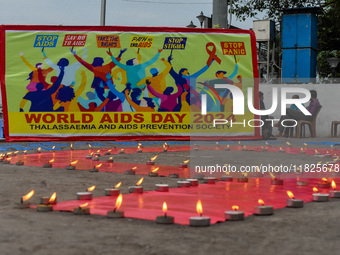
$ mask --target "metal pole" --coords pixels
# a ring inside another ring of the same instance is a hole
[[[100,24],[101,26],[105,26],[105,22],[106,6],[106,0],[101,0],[101,9]]]

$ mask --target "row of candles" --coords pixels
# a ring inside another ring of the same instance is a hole
[[[121,182],[111,189],[105,189],[105,196],[117,196],[116,202],[113,211],[108,211],[107,216],[111,218],[120,218],[124,217],[124,211],[119,210],[121,206],[123,197],[119,189]],[[325,202],[329,201],[329,198],[340,198],[340,191],[336,190],[336,185],[334,180],[332,180],[330,185],[324,180],[322,180],[323,188],[330,187],[334,188],[328,192],[330,193],[318,193],[318,189],[314,186],[313,191],[313,201],[318,202]],[[197,201],[196,210],[199,216],[189,217],[191,227],[192,226],[210,226],[210,217],[203,216],[203,209],[201,200]],[[44,212],[53,211],[53,207],[57,202],[57,196],[55,191],[50,197],[42,197],[40,203],[37,207],[37,211]],[[244,212],[239,210],[239,206],[233,205],[231,211],[225,211],[225,219],[233,221],[242,220],[244,219]],[[262,199],[258,200],[259,205],[255,207],[254,212],[255,215],[272,215],[274,212],[274,208],[270,205],[266,205]],[[296,199],[292,191],[286,191],[289,198],[286,202],[287,207],[294,208],[300,208],[304,206],[304,203],[302,199]],[[167,216],[167,205],[164,201],[162,211],[163,209],[164,215],[156,216],[156,222],[162,224],[169,224],[174,223],[174,216]],[[27,201],[34,195],[34,190],[33,190],[21,198],[20,202],[16,204],[16,208],[30,208],[30,203]],[[77,200],[92,200],[92,193],[96,186],[91,186],[84,192],[77,192]],[[90,214],[90,208],[88,208],[88,202],[80,204],[72,211],[76,214]],[[129,192],[139,193],[143,193],[143,187],[140,186],[144,178],[142,177],[136,184],[136,186],[129,186]],[[167,184],[156,184],[157,191],[168,191],[168,187]],[[198,180],[194,179],[188,179],[187,182],[193,186],[198,186]],[[182,186],[182,182],[177,186]],[[167,186],[167,190],[163,188]]]

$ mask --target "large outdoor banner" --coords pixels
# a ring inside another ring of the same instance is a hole
[[[257,67],[255,37],[252,31],[239,30],[168,28],[105,27],[20,26],[1,26],[1,83],[6,140],[81,139],[163,138],[186,139],[190,137],[222,137],[230,139],[243,138],[259,138],[259,128],[254,125],[242,125],[258,118],[246,107],[247,97],[251,96],[255,106],[258,110],[258,100]],[[222,84],[232,85],[243,92],[245,108],[243,115],[233,115],[233,97],[237,95],[229,89],[216,86]],[[224,124],[214,125],[215,119],[226,120]],[[252,88],[253,94],[248,96],[248,88]]]

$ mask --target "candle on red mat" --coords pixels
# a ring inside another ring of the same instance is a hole
[[[120,182],[113,187],[115,188],[105,189],[105,195],[108,196],[118,196],[120,193],[119,187],[121,186],[122,182]]]
[[[325,202],[329,201],[329,194],[322,193],[318,193],[318,189],[315,187],[313,187],[313,201],[316,202]]]
[[[139,143],[137,147],[137,152],[140,153],[142,152],[143,147],[141,143]]]
[[[124,154],[125,153],[124,149],[120,149],[119,154]]]
[[[329,188],[331,187],[331,183],[329,182],[327,178],[322,178],[322,180],[318,183],[318,187],[321,188]]]
[[[331,186],[333,190],[330,191],[329,194],[331,198],[340,198],[340,191],[336,190],[336,184],[334,180],[332,180],[331,185]]]
[[[137,169],[137,167],[132,167],[134,168],[125,171],[125,174],[128,175],[135,175],[135,169]]]
[[[73,213],[76,214],[81,215],[85,215],[90,213],[90,209],[86,206],[88,206],[88,203],[83,203],[85,204],[81,204],[76,208],[74,208]]]
[[[42,212],[48,212],[53,211],[53,204],[56,204],[57,195],[55,191],[51,196],[47,202],[48,203],[42,203],[37,206],[37,211]],[[42,200],[41,202],[43,202]]]
[[[74,160],[76,161],[73,161],[69,164],[71,165],[66,166],[66,169],[69,170],[75,170],[76,169],[76,165],[78,161],[79,160]]]
[[[187,168],[188,166],[188,162],[191,160],[189,159],[184,161],[180,164],[181,169],[182,168]]]
[[[100,167],[102,166],[102,163],[99,164],[89,170],[91,172],[98,172]]]
[[[300,208],[304,206],[304,204],[303,200],[299,199],[295,199],[294,194],[290,191],[288,189],[287,194],[289,198],[288,200],[287,198],[287,207],[294,208]]]
[[[197,227],[209,226],[210,224],[210,217],[203,217],[203,208],[201,200],[198,200],[196,206],[196,210],[199,215],[198,217],[190,217],[190,226]]]
[[[34,194],[34,190],[33,190],[31,191],[25,195],[21,197],[20,202],[15,204],[15,207],[21,209],[29,208],[31,203],[27,202]]]
[[[283,185],[283,180],[281,179],[276,178],[274,174],[270,172],[269,173],[272,178],[271,183],[271,185]]]
[[[144,177],[142,177],[136,184],[136,186],[130,186],[129,188],[129,192],[132,193],[143,193],[143,186],[140,186],[142,183],[144,179]]]
[[[148,176],[153,177],[157,177],[158,175],[157,171],[159,170],[159,167],[156,168],[152,170],[151,171],[148,175]]]
[[[225,214],[225,219],[227,220],[234,221],[243,220],[244,218],[244,213],[243,211],[239,211],[239,206],[235,205],[232,206],[232,211],[226,211]]]
[[[107,217],[112,218],[123,218],[124,216],[124,211],[118,210],[121,206],[123,200],[123,196],[121,193],[117,198],[116,200],[115,207],[113,210],[114,211],[108,211],[107,213]]]
[[[163,145],[163,152],[167,152],[169,147],[169,145],[165,142]]]
[[[168,203],[164,202],[163,201],[162,210],[164,214],[165,215],[157,216],[156,219],[156,223],[161,224],[173,224],[174,222],[174,217],[172,216],[168,216],[167,213],[167,204]]]
[[[266,215],[272,215],[273,213],[273,206],[271,206],[265,205],[264,201],[261,199],[259,199],[258,202],[260,205],[255,207],[255,209],[254,214],[257,215],[265,216]]]

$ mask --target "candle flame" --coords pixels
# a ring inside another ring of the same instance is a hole
[[[113,158],[114,157],[110,157],[109,160],[112,160]]]
[[[16,154],[20,151],[15,151],[14,154]]]
[[[313,192],[318,192],[318,189],[315,187],[313,187]]]
[[[95,168],[100,168],[102,165],[102,163],[101,163],[97,165],[96,164]]]
[[[49,163],[53,163],[55,160],[56,159],[53,159],[49,160]]]
[[[150,161],[153,161],[159,156],[157,155],[151,158],[150,157]]]
[[[292,199],[294,199],[294,194],[292,192],[288,190],[287,193],[288,197]]]
[[[182,162],[184,163],[185,164],[186,164],[191,160],[189,159]]]
[[[41,147],[40,147],[36,150],[39,151],[41,150]]]
[[[282,150],[282,147],[280,147],[280,150]]]
[[[240,206],[234,205],[232,207],[233,212],[234,211],[238,211],[239,207]]]
[[[34,194],[34,190],[31,191],[27,194],[22,197],[22,201],[26,201],[30,199]]]
[[[303,148],[301,146],[301,151],[303,151]]]
[[[164,202],[163,203],[162,209],[163,213],[167,213],[167,204],[168,203]]]
[[[138,186],[143,182],[144,178],[143,176],[136,184]]]
[[[70,146],[70,148],[73,148],[73,143],[71,143]]]
[[[336,184],[334,180],[332,180],[331,185],[332,188],[335,189],[336,189]]]
[[[137,148],[138,150],[142,149],[142,145],[143,144],[139,143]]]
[[[120,149],[120,151],[124,152],[125,149]]]
[[[230,147],[228,143],[227,146],[228,149]]]
[[[100,150],[97,150],[97,153],[100,153]]]
[[[315,153],[319,153],[318,152],[315,148]]]
[[[49,203],[53,203],[56,199],[56,192],[54,192],[49,199]]]
[[[150,172],[154,173],[158,171],[159,169],[159,167],[158,167],[154,169]]]
[[[10,157],[6,159],[6,161],[10,161],[11,159],[11,157]]]
[[[288,142],[285,143],[289,146],[292,145]]]
[[[108,152],[111,152],[112,150],[113,149],[109,149]]]
[[[304,143],[305,147],[307,147],[309,145],[306,143]]]
[[[22,151],[25,153],[27,153],[27,150]]]
[[[202,215],[203,213],[203,209],[201,200],[198,200],[196,206],[196,210],[199,215]]]
[[[87,145],[90,147],[88,148],[92,148],[91,144]]]
[[[322,181],[327,182],[328,182],[328,179],[326,178],[322,178]]]
[[[121,186],[122,182],[120,182],[114,186],[116,187],[114,188],[119,188]]]
[[[89,203],[84,203],[84,204],[79,205],[79,208],[84,208],[89,205],[87,204]]]
[[[163,148],[166,149],[168,148],[168,144],[166,142],[163,144]]]
[[[258,203],[263,206],[264,204],[264,202],[261,198],[260,200],[259,198]]]
[[[268,147],[269,143],[267,142],[265,142]]]
[[[92,186],[88,188],[87,187],[87,191],[93,191],[94,190],[96,186],[94,185]]]
[[[53,146],[52,149],[53,151],[55,148],[55,146]]]
[[[272,179],[276,179],[275,175],[271,172],[269,172],[269,173],[272,178]]]
[[[248,175],[248,173],[243,173],[243,177],[246,178]]]
[[[137,166],[136,166],[132,168],[130,169],[133,170],[137,169]]]
[[[119,209],[122,203],[123,198],[122,194],[119,194],[119,195],[116,200],[115,207],[115,209]]]
[[[72,166],[77,164],[78,160],[74,161],[69,164],[72,165]]]

